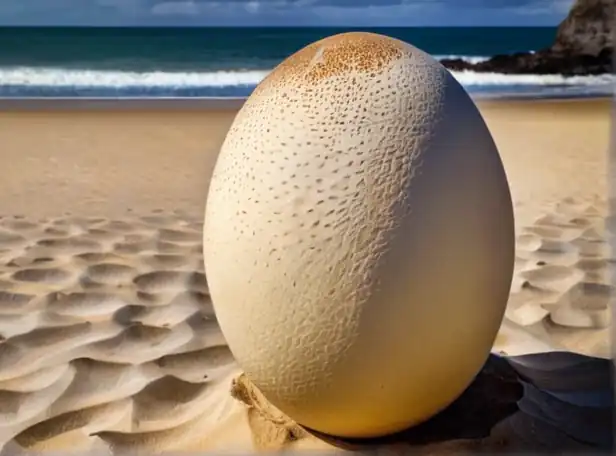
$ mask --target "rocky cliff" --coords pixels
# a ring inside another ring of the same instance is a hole
[[[456,71],[466,70],[512,74],[553,74],[576,75],[599,74],[612,72],[616,17],[616,0],[577,0],[565,20],[559,25],[554,43],[551,47],[531,53],[527,52],[508,55],[497,55],[486,61],[473,64],[460,59],[445,59],[440,61],[448,68]]]

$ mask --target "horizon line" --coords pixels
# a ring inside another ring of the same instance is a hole
[[[98,29],[105,28],[159,28],[194,29],[218,29],[241,28],[258,29],[256,28],[312,29],[344,28],[348,29],[359,28],[381,29],[390,28],[398,29],[419,28],[557,28],[560,24],[546,25],[474,25],[410,25],[406,26],[396,25],[291,25],[279,25],[275,24],[269,25],[192,25],[151,24],[129,25],[125,24],[109,25],[87,25],[65,24],[4,24],[0,23],[0,28],[94,28]]]

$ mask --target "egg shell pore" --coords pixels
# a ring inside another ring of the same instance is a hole
[[[428,419],[456,399],[470,383],[487,358],[503,316],[513,273],[514,231],[512,202],[506,177],[495,143],[471,98],[442,65],[412,45],[384,36],[370,33],[343,33],[315,42],[283,61],[255,90],[238,113],[221,148],[209,188],[204,227],[205,268],[217,318],[233,354],[250,379],[271,403],[302,425],[323,433],[344,437],[373,437],[394,433]]]

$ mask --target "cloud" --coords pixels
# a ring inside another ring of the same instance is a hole
[[[527,25],[556,24],[564,17],[574,0],[6,0],[0,2],[0,24],[91,25],[314,25],[381,26],[386,25],[407,26],[436,25]]]
[[[193,1],[164,1],[166,2],[159,3],[151,7],[150,10],[151,14],[156,15],[177,15],[181,16],[185,15],[192,16],[200,14],[200,7]]]
[[[257,1],[253,0],[248,2],[247,2],[245,7],[246,11],[252,14],[258,14],[261,6],[261,3]]]

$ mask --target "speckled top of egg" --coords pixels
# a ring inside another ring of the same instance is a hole
[[[341,437],[370,437],[396,432],[429,418],[452,402],[472,380],[487,357],[503,316],[513,272],[514,236],[512,205],[505,173],[493,139],[472,100],[443,66],[415,47],[395,39],[371,33],[344,33],[315,42],[286,59],[258,86],[237,115],[222,146],[209,189],[204,228],[205,267],[217,317],[232,352],[247,375],[271,403],[305,427]]]

